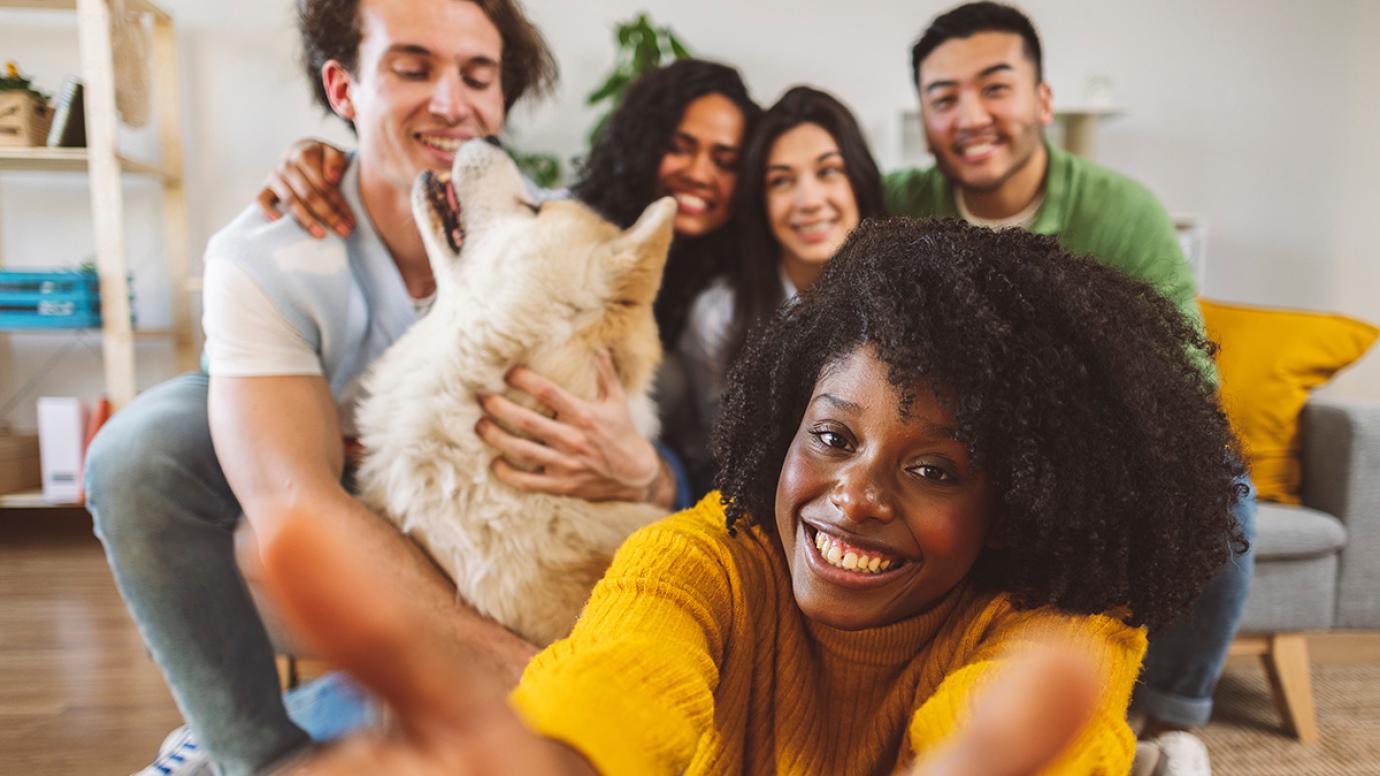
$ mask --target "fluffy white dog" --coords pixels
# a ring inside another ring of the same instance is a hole
[[[609,349],[628,397],[636,429],[651,439],[657,432],[656,410],[649,394],[661,351],[652,310],[672,234],[675,203],[667,197],[650,205],[634,226],[623,232],[575,200],[532,204],[514,163],[499,149],[477,139],[459,149],[452,170],[453,190],[430,172],[421,176],[412,191],[413,211],[426,245],[438,288],[434,307],[381,357],[368,374],[357,421],[365,453],[358,475],[362,499],[419,543],[454,581],[461,596],[482,612],[541,646],[567,634],[616,549],[630,533],[665,513],[651,504],[596,502],[517,490],[497,480],[489,469],[496,454],[474,432],[481,413],[475,394],[509,394],[503,377],[514,366],[522,363],[580,397],[594,399],[598,384],[597,351]]]

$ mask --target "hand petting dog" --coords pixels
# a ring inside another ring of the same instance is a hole
[[[616,500],[653,503],[669,509],[675,497],[675,482],[653,445],[634,428],[627,398],[610,355],[603,350],[598,361],[599,393],[595,401],[586,401],[526,367],[517,367],[507,374],[507,384],[527,393],[556,414],[553,419],[500,395],[482,396],[480,405],[488,415],[476,425],[477,434],[504,456],[494,461],[493,470],[498,479],[516,488],[598,501]],[[524,436],[507,432],[499,423],[521,432]]]

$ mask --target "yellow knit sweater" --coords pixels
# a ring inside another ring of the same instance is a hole
[[[933,748],[953,731],[976,687],[1023,645],[1061,633],[1093,645],[1105,684],[1102,702],[1092,722],[1049,773],[1126,774],[1129,770],[1135,742],[1124,717],[1146,644],[1144,631],[1103,616],[1071,616],[1048,609],[1017,612],[1003,595],[977,594],[962,586],[924,614],[890,625],[852,633],[810,622],[795,605],[785,559],[769,534],[755,527],[729,537],[716,492],[695,507],[639,531],[625,543],[595,590],[571,636],[548,647],[532,661],[510,700],[530,726],[583,752],[602,774],[883,774]]]

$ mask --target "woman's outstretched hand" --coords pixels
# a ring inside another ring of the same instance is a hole
[[[472,667],[449,659],[439,640],[445,637],[414,608],[406,592],[381,583],[384,577],[369,573],[374,559],[311,515],[298,511],[261,547],[265,578],[289,625],[314,652],[352,675],[390,706],[393,724],[390,729],[362,732],[310,755],[290,768],[292,775],[336,776],[385,773],[406,776],[510,774],[551,775],[595,774],[592,764],[575,749],[531,732],[508,705],[498,684]],[[1088,720],[1097,701],[1097,681],[1087,662],[1067,652],[1051,652],[1015,660],[974,702],[972,718],[949,742],[914,765],[899,771],[914,776],[1015,776],[1036,773],[1055,759]]]
[[[262,546],[263,574],[288,623],[318,655],[349,672],[389,706],[394,724],[388,729],[360,733],[313,754],[288,770],[293,774],[396,774],[400,776],[522,774],[538,776],[588,776],[596,771],[576,750],[531,732],[509,706],[498,683],[473,668],[448,658],[438,639],[443,637],[412,605],[405,592],[380,583],[381,576],[369,574],[373,559],[312,516],[299,512],[288,518],[280,531]]]

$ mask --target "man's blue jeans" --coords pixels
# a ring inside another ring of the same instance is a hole
[[[271,644],[235,560],[233,532],[241,516],[241,509],[224,476],[212,446],[207,415],[208,376],[199,372],[180,376],[142,394],[112,418],[91,443],[84,480],[89,506],[119,589],[195,736],[227,776],[254,775],[309,745],[309,732],[326,732],[356,725],[355,711],[335,701],[361,700],[344,684],[323,685],[303,708],[325,716],[320,719],[303,717],[294,725],[280,695]]]
[[[1133,703],[1134,709],[1170,726],[1188,728],[1205,725],[1211,717],[1213,691],[1223,669],[1229,647],[1236,634],[1253,576],[1254,546],[1242,555],[1233,552],[1227,563],[1205,589],[1193,606],[1177,623],[1151,638]],[[1256,504],[1255,489],[1247,476],[1242,482],[1249,491],[1236,505],[1234,512],[1242,533],[1250,543],[1254,541]]]

